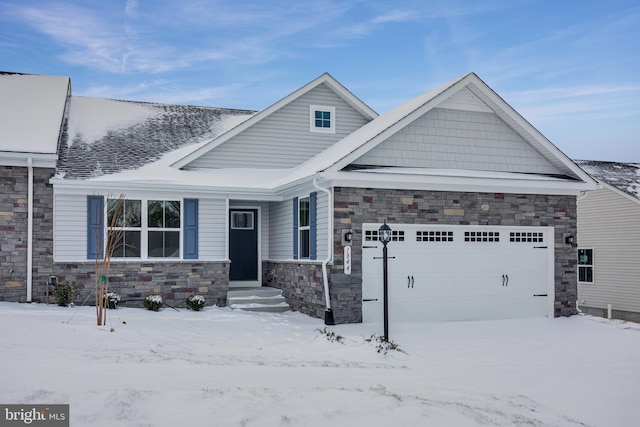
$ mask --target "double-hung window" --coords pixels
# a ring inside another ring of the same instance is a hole
[[[583,283],[593,283],[594,279],[593,271],[594,265],[594,249],[578,249],[578,282]]]
[[[299,238],[298,253],[299,259],[310,259],[310,197],[299,198],[299,210],[298,208],[299,216],[298,228]]]
[[[180,201],[148,200],[148,258],[176,258],[180,257]]]
[[[116,199],[107,199],[107,231],[117,238],[112,257],[117,258],[180,258],[181,229],[181,201],[173,200],[136,200],[124,199],[120,202]]]
[[[118,199],[107,199],[107,219],[108,233],[116,240],[113,244],[113,253],[110,255],[115,258],[139,258],[141,255],[142,215],[142,204],[141,200]]]
[[[578,282],[583,283],[593,283],[593,249],[578,249]]]
[[[317,193],[313,192],[302,197],[293,198],[293,259],[302,259],[313,260],[317,259],[317,234],[318,230],[317,223]]]

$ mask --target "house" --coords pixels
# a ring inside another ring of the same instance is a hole
[[[53,214],[51,209],[53,196],[49,180],[55,172],[58,142],[61,138],[67,102],[71,92],[70,79],[66,77],[27,75],[16,73],[0,72],[0,128],[2,132],[0,139],[0,272],[0,300],[19,301],[31,301],[33,296],[34,274],[37,281],[53,274],[52,242]]]
[[[577,236],[578,254],[578,298],[580,310],[590,314],[626,320],[640,321],[640,263],[636,260],[640,259],[640,164],[613,162],[579,160],[575,162],[595,178],[600,185],[599,189],[578,198],[578,232]]]
[[[67,132],[61,137],[55,174],[50,181],[53,197],[52,262],[45,266],[61,279],[73,282],[80,300],[90,293],[95,283],[95,259],[101,259],[114,201],[122,199],[128,216],[114,219],[123,241],[112,259],[108,282],[124,299],[136,303],[147,293],[160,293],[170,302],[179,304],[192,292],[202,293],[210,304],[226,305],[229,290],[268,287],[280,289],[290,307],[333,323],[382,320],[382,267],[379,228],[385,222],[392,228],[389,245],[389,318],[393,321],[449,320],[571,315],[576,312],[576,251],[567,238],[576,235],[576,198],[597,186],[594,180],[526,121],[473,72],[419,96],[380,116],[331,76],[324,74],[261,111],[196,108],[69,97]],[[43,297],[42,276],[32,290],[38,299]]]

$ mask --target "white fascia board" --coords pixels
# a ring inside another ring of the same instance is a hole
[[[185,197],[204,198],[212,198],[269,201],[280,201],[284,198],[270,189],[241,188],[233,187],[216,187],[188,186],[175,184],[157,183],[156,184],[131,182],[125,183],[121,181],[114,182],[104,181],[73,181],[54,178],[50,180],[56,194],[125,194],[130,196],[149,197],[161,196],[168,193],[180,194]]]
[[[36,168],[55,168],[58,158],[57,154],[28,153],[18,152],[0,152],[0,165],[4,166],[27,167],[28,159],[32,159],[32,166]]]
[[[494,193],[527,194],[572,195],[577,196],[583,192],[595,189],[596,187],[583,182],[574,181],[543,179],[516,179],[510,180],[502,178],[462,176],[452,176],[432,175],[426,177],[422,175],[397,174],[387,173],[379,174],[368,172],[334,172],[323,174],[325,178],[330,181],[332,186],[367,188],[396,189],[439,191]]]
[[[494,105],[490,106],[500,118],[508,117],[507,124],[511,125],[508,121],[512,121],[522,132],[527,133],[523,137],[531,143],[531,139],[558,161],[574,173],[577,177],[586,182],[594,182],[593,178],[583,170],[528,121],[481,79],[477,75],[473,74],[465,77],[465,86],[468,86],[469,90],[481,99],[485,97]],[[546,159],[552,162],[551,159]]]
[[[471,74],[468,75],[426,92],[402,104],[347,136],[335,146],[346,145],[343,141],[348,141],[349,145],[356,145],[349,152],[336,159],[330,164],[321,165],[327,170],[338,171],[368,152],[423,115],[443,102],[456,92],[464,87]]]
[[[354,95],[327,73],[324,74],[310,82],[268,107],[260,111],[250,118],[208,143],[170,165],[175,168],[181,168],[230,139],[264,119],[288,104],[321,84],[325,83],[331,87],[344,101],[348,103],[370,119],[374,119],[379,115],[376,112]]]

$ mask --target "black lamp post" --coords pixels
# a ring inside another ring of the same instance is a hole
[[[379,229],[379,239],[383,246],[383,304],[384,310],[384,337],[385,341],[388,341],[389,334],[388,333],[388,268],[387,270],[388,260],[387,245],[391,240],[391,234],[392,236],[391,228],[387,224],[385,220],[383,225]]]

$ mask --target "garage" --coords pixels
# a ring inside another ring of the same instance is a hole
[[[527,227],[448,225],[388,224],[392,229],[392,239],[388,244],[388,298],[389,322],[402,322],[470,320],[553,316],[554,286],[554,227]],[[362,230],[362,306],[363,322],[383,322],[383,275],[382,244],[377,236],[380,225],[366,223]]]

